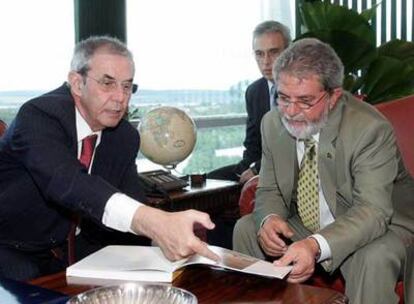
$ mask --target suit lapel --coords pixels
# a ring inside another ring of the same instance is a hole
[[[70,138],[72,142],[71,143],[72,152],[77,156],[77,137],[76,124],[75,105],[72,97],[69,88],[64,84],[55,91],[54,90],[54,95],[60,95],[60,102],[53,104],[54,108],[53,109],[54,112],[58,113],[59,118],[60,122],[68,134],[68,138]]]
[[[69,115],[67,123],[68,129],[69,134],[70,132],[70,137],[72,140],[72,150],[75,154],[77,157],[78,149],[77,151],[78,148],[76,124],[75,111],[74,105],[73,104],[71,108],[73,114]]]
[[[117,144],[113,140],[114,136],[115,128],[107,128],[102,131],[101,141],[95,152],[94,166],[92,168],[92,173],[101,176],[105,177],[107,180],[111,180],[111,172],[113,169],[113,165],[114,155],[118,154],[114,149],[116,150]]]
[[[333,110],[330,112],[327,124],[321,131],[320,136],[318,154],[318,168],[322,189],[327,203],[332,213],[335,214],[336,210],[336,197],[337,185],[335,165],[337,156],[336,153],[336,141],[338,134],[342,116],[342,112],[344,104],[342,101],[339,101]]]
[[[295,180],[295,175],[298,167],[297,162],[296,144],[296,140],[289,134],[285,128],[281,126],[281,122],[278,111],[275,111],[272,116],[275,124],[280,125],[275,127],[275,130],[280,130],[279,134],[277,134],[278,137],[274,143],[278,146],[273,148],[274,151],[277,151],[276,155],[274,156],[276,165],[275,171],[277,180],[284,199],[286,204],[289,206],[291,201],[293,188]]]
[[[101,141],[95,152],[94,164],[92,168],[92,173],[103,177],[112,184],[116,186],[121,182],[116,177],[119,171],[117,164],[125,162],[128,160],[119,160],[113,155],[121,155],[117,149],[119,149],[119,140],[116,138],[122,138],[122,131],[120,131],[120,124],[125,123],[122,119],[117,127],[109,128],[105,128],[102,133]]]
[[[261,110],[262,116],[270,110],[270,106],[269,101],[270,100],[269,89],[268,85],[267,80],[266,78],[262,78],[263,81],[260,84],[261,87],[259,93],[260,91],[260,102],[258,103]]]

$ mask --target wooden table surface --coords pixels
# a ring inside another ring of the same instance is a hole
[[[229,271],[212,269],[202,266],[189,266],[173,282],[173,286],[185,289],[196,295],[200,304],[209,303],[209,304],[220,303],[254,303],[297,304],[301,303],[312,304],[339,304],[348,303],[347,298],[334,290],[299,284],[290,284],[285,281],[276,279],[271,279]],[[75,295],[94,287],[92,286],[68,285],[65,276],[65,272],[36,279],[31,281],[32,284],[61,292],[68,295]]]

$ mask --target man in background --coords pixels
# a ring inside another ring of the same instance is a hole
[[[277,84],[275,85],[272,74],[273,63],[284,49],[291,43],[290,30],[284,25],[276,21],[266,21],[257,25],[253,32],[252,46],[256,62],[263,77],[257,80],[247,87],[245,96],[246,102],[247,119],[246,126],[246,136],[243,144],[245,148],[242,160],[237,164],[227,166],[214,170],[208,174],[208,178],[238,181],[244,183],[260,171],[261,145],[260,123],[264,114],[270,110],[275,104],[275,95]]]
[[[138,237],[133,234],[149,237],[158,245],[169,260],[176,260],[197,252],[215,260],[217,256],[208,249],[207,245],[194,235],[193,226],[200,224],[208,229],[213,229],[214,225],[207,214],[193,210],[183,212],[169,213],[144,205],[145,198],[139,184],[137,170],[135,163],[140,141],[138,132],[124,118],[131,95],[137,88],[133,83],[135,68],[131,52],[117,39],[103,36],[87,38],[76,45],[67,82],[53,91],[26,102],[21,108],[0,142],[0,276],[21,280],[28,280],[35,277],[64,269],[66,262],[55,255],[58,249],[64,249],[71,222],[71,215],[75,213],[82,218],[82,223],[90,223],[81,227],[81,235],[94,228],[89,236],[98,240],[95,244],[106,245],[98,241],[114,241],[129,232],[129,240]]]
[[[254,212],[238,221],[234,230],[234,250],[258,257],[274,259],[276,265],[294,265],[287,281],[297,283],[305,282],[314,272],[317,262],[329,273],[339,269],[345,279],[347,296],[352,304],[375,303],[398,303],[398,297],[394,291],[396,283],[405,271],[408,277],[413,266],[408,250],[414,239],[414,183],[404,167],[399,153],[391,124],[372,106],[360,101],[342,89],[344,67],[338,56],[330,46],[317,40],[308,38],[295,42],[281,54],[275,64],[273,73],[278,86],[278,109],[265,114],[261,124],[263,153]],[[406,280],[406,290],[412,290],[414,282]]]
[[[244,183],[257,174],[260,170],[261,144],[260,123],[264,114],[270,110],[275,104],[275,97],[276,87],[273,79],[272,72],[273,63],[279,55],[291,42],[290,32],[288,28],[282,24],[276,21],[266,21],[257,25],[253,31],[252,44],[254,55],[256,61],[262,77],[248,86],[245,96],[247,116],[243,157],[239,163],[219,168],[209,173],[207,177],[212,179],[229,180]],[[232,247],[232,236],[235,220],[216,218],[215,221],[217,228],[207,233],[209,243],[231,249]]]

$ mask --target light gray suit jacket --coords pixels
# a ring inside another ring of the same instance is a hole
[[[398,195],[393,197],[394,182],[401,183],[406,191],[414,194],[414,184],[402,165],[391,124],[372,106],[357,100],[346,91],[330,114],[327,124],[320,132],[318,151],[318,167],[321,186],[328,205],[335,219],[333,223],[318,231],[327,241],[331,249],[332,258],[328,271],[334,270],[351,254],[387,231],[394,211],[403,209],[393,207],[393,201],[398,204]],[[301,239],[311,234],[303,225],[298,215],[296,206],[297,160],[296,141],[282,125],[278,111],[274,110],[266,114],[262,121],[261,129],[263,154],[259,182],[256,194],[256,201],[254,214],[257,230],[265,216],[274,213],[286,219],[295,232],[294,240]],[[414,218],[412,200],[405,199],[402,204],[410,209],[405,215],[395,214],[393,219],[399,227],[410,233],[414,233]]]

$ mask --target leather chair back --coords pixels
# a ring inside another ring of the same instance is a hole
[[[378,104],[376,107],[392,124],[395,132],[397,142],[405,165],[411,176],[414,176],[414,137],[412,131],[414,128],[414,95],[413,95],[392,101]]]

